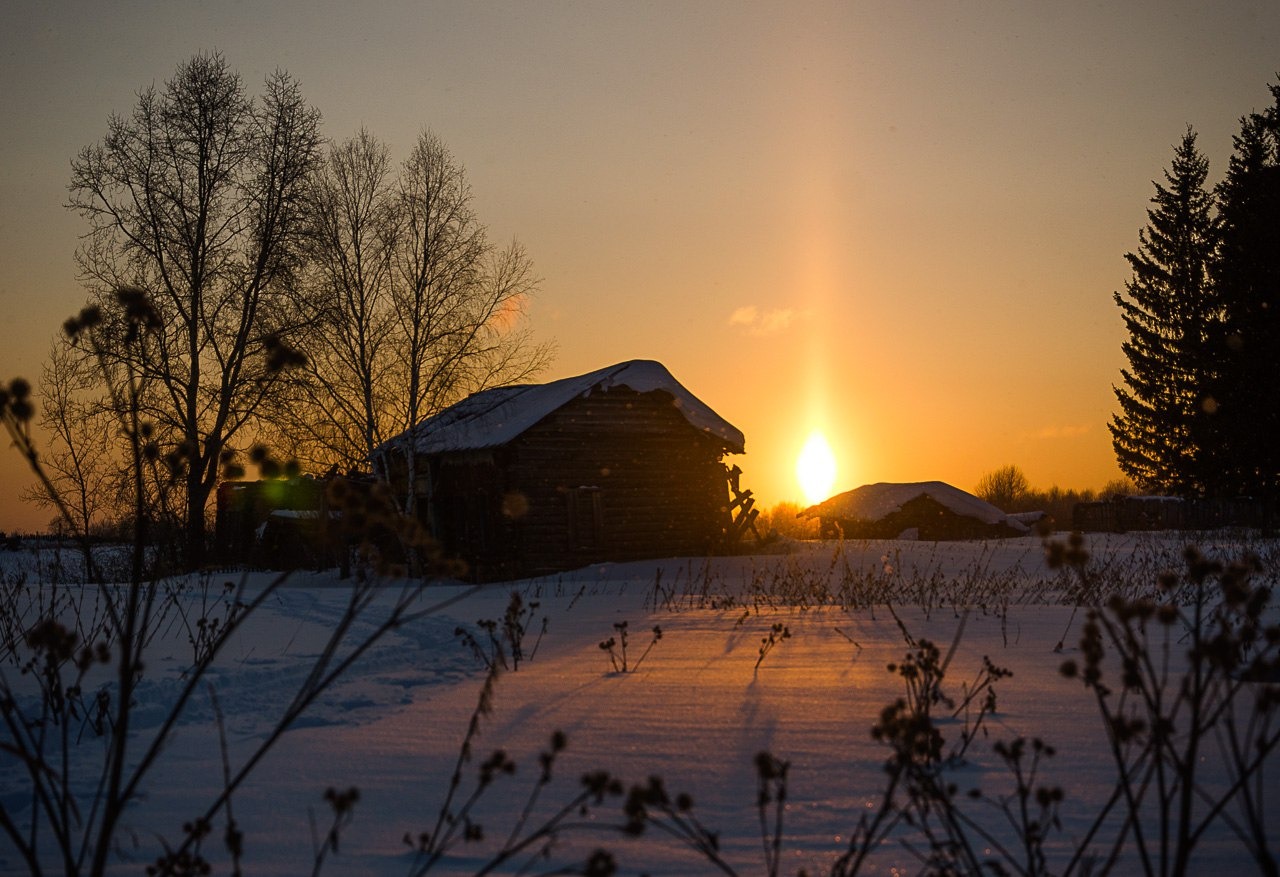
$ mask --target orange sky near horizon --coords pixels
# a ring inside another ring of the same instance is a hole
[[[368,9],[344,3],[266,2],[249,13],[227,4],[104,5],[17,0],[0,11],[0,304],[8,318],[0,376],[36,379],[60,323],[84,303],[73,256],[84,222],[64,208],[73,155],[104,136],[109,114],[130,112],[139,88],[164,81],[190,55],[216,48],[256,94],[264,76],[278,66],[294,74],[335,140],[366,127],[402,161],[419,130],[431,127],[467,169],[478,214],[497,242],[519,238],[543,282],[528,314],[536,338],[558,346],[548,381],[633,358],[658,359],[692,392],[745,433],[744,482],[766,504],[803,498],[794,471],[802,445],[818,429],[837,457],[836,492],[874,481],[940,480],[971,490],[983,473],[1013,462],[1039,487],[1097,488],[1118,475],[1107,429],[1122,360],[1122,325],[1111,296],[1129,277],[1123,254],[1135,246],[1152,190],[1189,123],[1220,178],[1242,113],[1265,106],[1280,63],[1280,4],[1247,0],[1218,9],[1187,0],[1081,7],[1043,2],[542,2],[387,2]],[[0,449],[0,530],[41,529],[51,515],[15,500],[29,480],[13,450]]]

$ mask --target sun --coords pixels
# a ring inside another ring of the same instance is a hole
[[[829,444],[820,431],[814,431],[803,446],[796,463],[796,476],[807,504],[815,504],[828,498],[835,482],[836,472],[836,463],[834,455]]]

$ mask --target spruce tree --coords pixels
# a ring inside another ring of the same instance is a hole
[[[1213,402],[1206,396],[1211,372],[1210,342],[1219,314],[1208,277],[1216,240],[1213,198],[1205,186],[1209,165],[1197,147],[1195,131],[1188,128],[1165,175],[1166,186],[1156,183],[1146,228],[1140,230],[1138,250],[1125,254],[1133,273],[1123,293],[1114,293],[1129,336],[1123,347],[1129,365],[1122,372],[1124,386],[1114,388],[1121,409],[1109,425],[1120,469],[1144,490],[1190,496],[1205,492],[1211,472],[1204,450]]]
[[[1280,110],[1280,84],[1270,87],[1276,103],[1266,114],[1252,113],[1243,117],[1225,177],[1217,189],[1221,239],[1211,275],[1226,314],[1219,338],[1215,339],[1216,372],[1212,392],[1217,411],[1219,494],[1248,495],[1275,501],[1280,495]]]

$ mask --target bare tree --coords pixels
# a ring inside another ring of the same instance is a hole
[[[1137,486],[1131,479],[1122,476],[1107,481],[1098,492],[1099,496],[1104,498],[1119,497],[1136,495],[1140,492]]]
[[[83,547],[86,576],[91,574],[94,566],[90,554],[89,538],[93,529],[120,515],[128,500],[123,498],[122,459],[117,446],[119,435],[113,414],[102,398],[100,377],[92,363],[60,339],[55,345],[42,373],[39,424],[50,440],[50,448],[42,458],[43,467],[64,506],[59,507],[43,484],[23,491],[21,498],[57,514],[55,524],[70,528]]]
[[[524,379],[546,366],[552,352],[548,346],[533,344],[528,335],[515,329],[523,304],[538,286],[528,255],[517,242],[500,251],[489,242],[486,229],[477,219],[471,207],[471,192],[463,169],[435,134],[423,132],[402,169],[396,199],[396,224],[392,300],[398,337],[395,349],[403,393],[397,413],[399,430],[413,432],[421,420],[471,392]],[[407,453],[408,484],[416,480],[414,454]],[[405,490],[405,514],[414,512],[414,490]]]
[[[183,492],[186,561],[195,566],[203,559],[206,503],[218,477],[219,461],[254,417],[264,398],[276,388],[275,373],[266,368],[277,341],[294,330],[299,316],[293,282],[301,259],[307,185],[320,153],[319,113],[304,102],[297,83],[283,71],[268,76],[261,99],[247,97],[241,80],[218,54],[197,56],[181,65],[162,91],[144,88],[130,117],[111,116],[104,141],[84,149],[74,161],[69,205],[87,219],[91,227],[77,256],[83,279],[99,299],[121,285],[145,289],[161,321],[152,353],[133,364],[148,392],[139,402],[141,415],[184,461]],[[112,343],[104,332],[103,350],[123,360],[138,346]]]
[[[391,165],[387,147],[363,130],[354,137],[331,148],[312,185],[308,258],[304,282],[314,317],[305,341],[309,363],[292,374],[292,393],[272,410],[273,444],[314,468],[337,466],[346,470],[366,465],[374,447],[386,438],[388,395],[395,392],[390,347],[394,343],[390,296],[393,214]]]
[[[517,244],[495,248],[474,212],[464,170],[434,134],[422,133],[397,176],[390,171],[387,148],[364,131],[333,148],[311,191],[310,258],[305,284],[315,319],[301,345],[308,357],[307,367],[293,372],[291,394],[271,413],[279,436],[272,442],[317,469],[363,467],[373,461],[377,447],[470,392],[526,379],[547,365],[552,348],[534,343],[522,322],[525,303],[538,286],[528,254]],[[411,490],[404,511],[414,510]]]
[[[1006,512],[1016,510],[1016,506],[1030,491],[1030,484],[1026,475],[1018,466],[1010,464],[984,474],[980,479],[974,493],[979,497]]]

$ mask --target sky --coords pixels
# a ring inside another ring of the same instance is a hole
[[[1107,429],[1122,364],[1123,327],[1112,297],[1129,276],[1123,253],[1134,248],[1153,190],[1188,124],[1196,127],[1215,182],[1224,170],[1241,114],[1267,106],[1280,63],[1280,5],[1270,2],[1193,3],[905,2],[406,2],[43,3],[9,0],[0,10],[0,296],[8,335],[0,347],[0,376],[37,378],[59,325],[85,302],[73,258],[85,222],[65,207],[72,157],[104,136],[109,114],[130,112],[140,88],[163,84],[181,62],[200,52],[219,50],[253,93],[275,68],[294,74],[334,140],[368,128],[401,160],[424,128],[440,136],[467,170],[477,211],[495,241],[520,240],[542,281],[528,317],[536,338],[557,345],[548,381],[634,358],[658,359],[691,391],[745,433],[744,482],[764,504],[801,499],[794,460],[815,429],[827,438],[836,460],[835,492],[871,482],[942,480],[967,490],[1000,465],[1018,464],[1037,487],[1097,488],[1118,475]],[[13,452],[0,454],[0,530],[42,528],[49,514],[15,502],[28,479]]]

